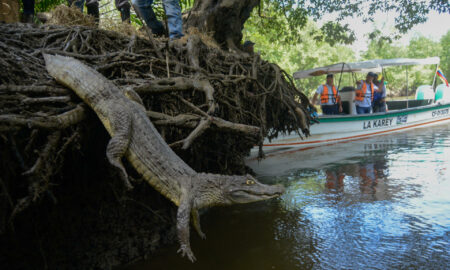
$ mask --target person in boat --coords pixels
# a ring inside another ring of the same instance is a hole
[[[326,77],[326,84],[320,85],[317,89],[314,95],[312,100],[312,104],[316,104],[319,94],[320,96],[320,102],[322,111],[324,115],[335,115],[340,113],[343,111],[342,106],[340,95],[334,84],[333,74],[328,74]]]
[[[366,77],[366,80],[357,82],[357,87],[355,91],[356,96],[355,98],[355,102],[357,114],[367,114],[371,112],[372,104],[374,96],[374,91],[375,91],[377,87],[373,82],[374,76],[375,78],[375,73],[371,72],[369,72]]]
[[[375,88],[373,100],[373,104],[372,108],[374,113],[382,112],[386,112],[386,104],[385,100],[386,96],[386,88],[384,84],[384,78],[383,76],[381,80],[378,80],[378,76],[379,75],[375,74],[374,81]]]

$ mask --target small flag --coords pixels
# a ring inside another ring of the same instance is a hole
[[[449,85],[448,81],[444,75],[441,69],[439,67],[436,72],[437,74],[440,78],[446,85],[448,88],[449,86]]]

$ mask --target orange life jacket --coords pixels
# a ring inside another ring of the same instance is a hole
[[[329,99],[328,88],[326,84],[323,85],[323,90],[321,96],[321,104],[327,104]],[[333,85],[332,89],[333,93],[332,96],[333,96],[335,101],[334,103],[338,102],[337,90],[336,89],[334,85]]]
[[[363,101],[365,97],[367,88],[367,83],[363,81],[362,84],[362,89],[359,89],[355,90],[356,98],[354,98],[358,101]],[[371,83],[371,99],[373,102],[374,94],[374,85],[375,84]]]

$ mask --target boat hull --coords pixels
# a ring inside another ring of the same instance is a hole
[[[317,147],[324,145],[359,139],[372,136],[393,133],[415,128],[446,123],[450,123],[450,103],[445,104],[437,104],[382,113],[359,115],[335,116],[326,116],[319,118],[320,123],[312,125],[310,129],[311,136],[303,139],[295,132],[285,135],[280,136],[270,141],[266,139],[263,144],[263,152],[268,156],[285,151],[290,151],[294,149],[307,149]],[[259,147],[254,147],[251,151],[249,159],[256,158],[258,153]]]

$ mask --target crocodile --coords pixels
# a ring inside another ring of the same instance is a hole
[[[285,188],[281,185],[268,185],[260,183],[250,175],[223,175],[197,172],[184,162],[166,143],[149,119],[138,95],[133,90],[123,90],[92,68],[73,58],[57,55],[44,54],[47,72],[60,83],[73,90],[97,115],[111,137],[106,150],[106,155],[110,164],[115,167],[127,187],[132,188],[122,161],[124,156],[146,182],[177,206],[177,218],[176,225],[177,235],[180,246],[178,251],[183,256],[194,262],[195,258],[190,245],[190,222],[201,238],[206,238],[200,227],[199,209],[215,206],[247,203],[270,199],[281,195]]]

